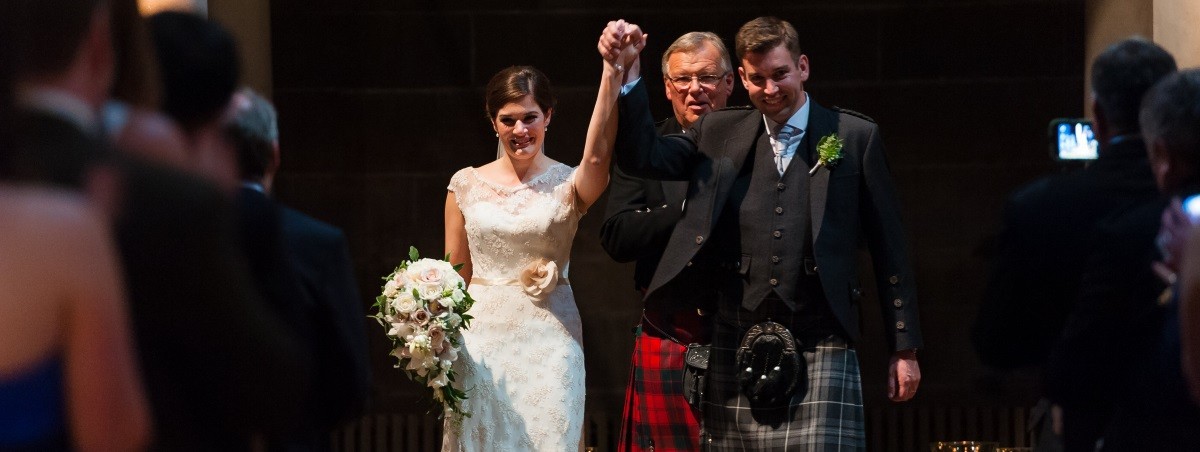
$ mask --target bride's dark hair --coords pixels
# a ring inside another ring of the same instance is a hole
[[[556,99],[552,93],[550,81],[542,72],[531,66],[511,66],[494,75],[485,87],[485,109],[489,120],[494,119],[499,111],[505,104],[517,101],[527,95],[532,95],[535,102],[544,113],[553,109],[556,103]]]

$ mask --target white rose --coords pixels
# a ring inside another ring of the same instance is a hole
[[[442,296],[443,289],[440,284],[424,284],[422,283],[417,286],[418,295],[424,300],[432,301]]]
[[[419,308],[417,301],[413,298],[411,293],[406,291],[398,294],[396,298],[392,302],[396,312],[400,314],[406,315],[410,314]]]
[[[453,299],[453,296],[448,297],[442,297],[437,300],[437,304],[438,304],[444,307],[452,310],[453,308],[457,307],[456,302],[457,301]]]
[[[441,285],[448,275],[447,273],[453,273],[453,269],[443,261],[424,258],[417,261],[409,265],[406,269],[407,277],[412,281],[419,284]]]
[[[456,304],[463,301],[465,297],[465,293],[461,290],[456,288],[451,293],[450,299]]]
[[[462,319],[460,315],[452,312],[444,316],[446,317],[444,321],[447,328],[454,329],[459,327],[462,323]]]
[[[394,280],[388,280],[383,288],[383,295],[389,298],[393,298],[399,294],[401,286]]]
[[[451,270],[445,277],[444,281],[446,287],[451,288],[461,288],[466,286],[465,280],[457,272],[453,271],[453,267],[451,265],[450,270]]]
[[[538,259],[525,267],[522,271],[520,277],[521,284],[525,292],[533,298],[540,300],[549,295],[556,287],[559,277],[557,265],[554,261],[543,259]]]

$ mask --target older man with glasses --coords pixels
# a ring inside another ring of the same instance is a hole
[[[705,289],[703,271],[698,267],[687,283],[676,284],[671,295],[645,305],[644,313],[637,328],[619,451],[656,451],[697,450],[699,446],[698,412],[689,406],[689,395],[685,395],[685,353],[689,344],[708,344],[711,333],[711,320],[703,315],[712,311],[714,288]],[[662,181],[634,178],[614,168],[611,176],[609,201],[601,236],[606,251],[618,262],[636,261],[635,287],[641,295],[648,286],[675,225],[682,212],[687,189],[687,181]],[[734,76],[727,50],[720,37],[711,32],[691,32],[681,36],[669,46],[662,58],[665,91],[675,116],[657,123],[657,132],[661,135],[685,133],[702,114],[724,107],[734,85]],[[688,390],[701,388],[693,381]],[[693,401],[698,402],[698,394],[690,392]]]

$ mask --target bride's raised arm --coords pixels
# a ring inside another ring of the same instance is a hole
[[[608,185],[610,165],[617,128],[617,102],[622,85],[625,70],[636,63],[638,54],[645,45],[647,35],[643,34],[638,26],[620,20],[609,23],[601,36],[598,48],[604,60],[601,80],[596,102],[587,133],[582,159],[577,169],[574,182],[577,195],[585,208],[595,202]]]

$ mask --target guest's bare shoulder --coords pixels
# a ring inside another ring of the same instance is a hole
[[[0,228],[3,232],[0,236],[28,245],[39,244],[51,245],[41,249],[53,252],[61,251],[65,254],[70,253],[70,248],[84,242],[103,239],[105,228],[93,209],[84,198],[77,193],[49,188],[2,186],[0,192]]]

